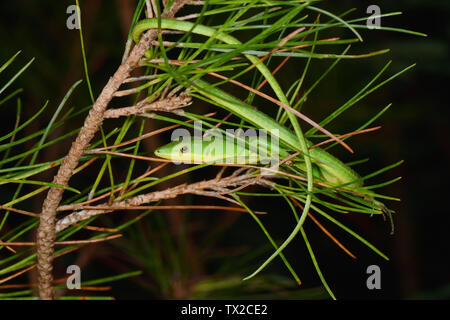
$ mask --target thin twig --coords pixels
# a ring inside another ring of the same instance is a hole
[[[105,206],[100,205],[98,206],[85,206],[80,209],[85,210],[112,210],[116,211],[125,210],[186,210],[190,209],[201,210],[220,210],[236,212],[248,212],[246,209],[242,208],[231,207],[225,206],[201,205],[165,205],[143,206],[132,206],[128,205],[124,206],[113,205]],[[266,212],[259,211],[255,211],[256,214],[266,214]]]
[[[133,42],[132,39],[128,39],[125,46],[125,50],[122,58],[122,63],[124,63],[128,57],[130,52],[131,48]]]
[[[158,12],[157,5],[155,1],[156,0],[151,0],[151,8],[153,8],[155,18],[157,15],[158,17]],[[164,5],[166,5],[165,2]]]
[[[1,211],[2,210],[5,210],[14,212],[29,216],[34,217],[39,217],[39,214],[27,211],[14,208],[10,207],[0,206]]]
[[[181,95],[173,97],[160,100],[152,103],[127,107],[116,109],[110,109],[104,112],[104,118],[118,118],[122,116],[138,115],[144,113],[148,111],[157,111],[172,112],[181,108],[188,106],[191,102],[192,98],[189,96],[181,94]]]
[[[146,0],[146,6],[147,10],[146,13],[148,18],[153,18],[153,12],[152,5],[150,1],[151,0]]]
[[[140,195],[120,201],[115,202],[113,206],[123,208],[137,206],[166,199],[171,199],[184,194],[199,194],[199,192],[212,191],[217,191],[221,194],[224,188],[235,187],[248,184],[248,182],[252,180],[261,185],[272,185],[269,181],[263,179],[256,181],[253,175],[247,175],[232,176],[219,179],[215,179],[189,184],[190,185],[183,184],[163,190]],[[59,220],[56,225],[56,231],[59,232],[74,224],[100,214],[108,213],[113,211],[110,207],[108,203],[102,203],[97,207],[108,207],[104,209],[93,209],[74,212]],[[84,206],[79,206],[75,210],[81,209]]]
[[[131,77],[127,78],[123,83],[127,83],[141,81],[151,80],[156,78],[159,76],[157,75],[143,75],[145,76]]]

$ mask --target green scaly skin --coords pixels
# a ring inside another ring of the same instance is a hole
[[[269,128],[277,130],[279,133],[278,138],[295,151],[300,151],[298,139],[296,135],[265,114],[254,109],[249,105],[217,88],[211,86],[207,83],[201,80],[197,80],[195,84],[198,90],[207,97],[220,103],[227,110],[244,118],[249,122],[261,128]],[[344,184],[351,188],[357,188],[363,186],[363,182],[357,172],[329,153],[319,148],[315,148],[310,150],[311,161],[321,168],[326,181],[335,185]],[[200,25],[196,25],[190,22],[165,19],[160,19],[161,29],[169,29],[185,31],[190,31],[194,33],[206,36],[213,36],[226,43],[233,44],[237,44],[238,40],[231,36],[206,26]],[[146,19],[137,23],[132,33],[133,41],[138,42],[143,32],[149,29],[158,28],[158,19]],[[309,147],[313,145],[310,141],[306,141]],[[248,56],[254,58],[258,59],[253,56]]]
[[[244,119],[248,122],[260,128],[268,128],[272,129],[271,134],[277,136],[282,142],[284,147],[291,150],[300,151],[300,143],[296,135],[285,127],[281,125],[273,119],[260,111],[254,109],[249,105],[202,80],[196,80],[194,85],[197,91],[215,102],[228,111]],[[387,214],[390,218],[390,211],[380,202],[374,199],[367,190],[360,189],[363,185],[363,181],[358,173],[338,159],[324,150],[319,148],[314,148],[309,150],[309,155],[312,162],[319,167],[320,173],[326,183],[336,186],[341,186],[346,189],[364,194],[366,198],[372,202],[375,209],[384,214]],[[154,19],[140,20],[135,26],[132,32],[132,38],[137,43],[141,37],[142,33],[149,29],[155,29],[159,28],[190,32],[208,37],[213,37],[228,44],[240,44],[239,40],[230,35],[219,31],[213,28],[185,21],[166,19]],[[274,89],[278,88],[271,81],[266,67],[261,63],[257,57],[249,55],[245,55],[266,77],[269,81]],[[167,158],[176,161],[183,161],[174,154],[169,154]],[[286,150],[280,149],[280,156],[287,156],[288,154]],[[308,147],[313,146],[311,142],[305,139]],[[160,153],[164,149],[159,148],[156,154]]]

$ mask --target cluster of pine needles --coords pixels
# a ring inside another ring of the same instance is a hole
[[[318,216],[326,222],[337,226],[383,258],[388,259],[379,249],[335,217],[345,213],[373,214],[370,202],[360,195],[327,185],[315,184],[312,192],[308,191],[307,173],[292,168],[286,158],[277,169],[278,179],[273,179],[261,174],[263,168],[256,165],[231,165],[218,168],[218,173],[206,186],[200,182],[173,186],[171,190],[159,190],[159,184],[197,172],[208,164],[193,165],[164,176],[158,175],[160,170],[171,165],[169,161],[150,156],[142,147],[142,141],[179,127],[195,129],[194,123],[201,123],[204,131],[214,128],[226,134],[225,128],[258,129],[235,116],[212,109],[210,113],[194,113],[187,107],[202,100],[211,107],[218,104],[195,87],[196,80],[201,78],[216,87],[233,93],[249,105],[264,106],[261,110],[270,114],[281,124],[290,127],[289,114],[292,110],[283,108],[284,103],[272,95],[268,81],[245,56],[252,55],[269,68],[275,78],[280,77],[287,66],[298,60],[299,77],[284,91],[290,106],[312,126],[303,135],[325,151],[344,143],[348,138],[381,129],[373,124],[392,106],[387,104],[365,122],[345,133],[327,135],[323,129],[363,99],[413,67],[408,67],[385,78],[391,62],[387,62],[381,69],[363,84],[358,92],[317,123],[302,114],[308,106],[307,99],[343,59],[364,59],[384,54],[387,50],[350,55],[351,47],[362,40],[361,30],[367,29],[367,17],[351,18],[354,9],[336,15],[314,5],[314,1],[288,1],[213,0],[209,1],[191,1],[197,12],[175,18],[207,26],[240,39],[241,44],[225,44],[213,36],[207,38],[191,33],[162,30],[140,63],[139,74],[125,80],[132,87],[115,92],[114,97],[132,97],[135,103],[125,107],[110,106],[104,117],[105,123],[119,117],[120,125],[110,130],[107,125],[101,127],[99,137],[89,145],[72,176],[81,177],[94,167],[97,175],[85,177],[86,185],[81,188],[57,185],[32,178],[60,166],[64,158],[39,163],[39,153],[59,143],[73,139],[80,129],[64,133],[53,139],[48,138],[55,129],[64,130],[67,123],[85,116],[95,101],[84,50],[82,31],[80,27],[84,67],[92,104],[66,109],[66,103],[83,81],[78,81],[72,85],[45,127],[31,134],[25,134],[24,130],[50,107],[47,101],[30,119],[22,120],[21,89],[7,91],[17,78],[31,66],[33,58],[0,87],[0,106],[15,104],[17,112],[14,128],[0,138],[0,183],[5,190],[14,190],[9,201],[1,205],[0,228],[0,299],[33,299],[38,284],[14,284],[14,279],[36,268],[35,242],[21,240],[31,238],[39,223],[39,214],[18,207],[45,193],[52,187],[65,188],[65,197],[59,208],[55,260],[94,243],[103,242],[123,237],[124,233],[151,213],[168,210],[232,211],[250,214],[271,244],[261,253],[265,254],[279,245],[264,224],[264,212],[254,212],[241,198],[256,197],[270,197],[287,203],[297,222],[309,196],[311,200],[308,218],[338,246],[353,258],[357,258],[348,248],[329,232]],[[132,45],[132,31],[135,24],[144,17],[159,17],[161,10],[159,2],[140,0],[135,11],[124,56],[124,61]],[[164,205],[161,201],[187,193],[222,199],[228,205]],[[141,270],[80,283],[82,292],[109,290],[112,281],[141,275]],[[331,297],[336,298],[321,271],[312,246],[304,229],[300,227],[300,233],[323,285]],[[369,184],[370,179],[398,166],[401,161],[362,176],[367,190],[373,191],[395,182],[398,178],[374,185]],[[109,225],[95,226],[96,219],[117,211],[129,214],[124,222]],[[284,254],[280,252],[280,257],[297,285],[302,282]],[[309,72],[315,62],[327,67],[317,79],[309,79]],[[165,127],[144,133],[144,125],[149,122],[170,123]],[[99,295],[79,296],[58,295],[60,299],[77,298],[103,299],[112,297]],[[246,192],[245,187],[257,184],[267,187],[263,192]],[[382,26],[376,32],[385,30],[420,35],[407,30]],[[54,281],[54,289],[65,290],[66,277]],[[0,67],[0,73],[13,65],[18,53]],[[12,215],[22,215],[21,223],[13,225],[8,222]],[[393,197],[375,193],[382,201],[399,200]],[[150,168],[142,174],[136,174],[139,163]],[[74,240],[80,232],[92,234],[87,239]],[[380,15],[382,19],[400,14],[394,12]],[[130,241],[125,239],[118,247],[131,251],[123,246]],[[348,164],[353,166],[368,160],[364,159]],[[33,146],[21,152],[24,143]],[[212,289],[221,281],[208,283]],[[118,182],[116,172],[120,169],[121,178]],[[116,159],[120,161],[120,168],[115,166]]]

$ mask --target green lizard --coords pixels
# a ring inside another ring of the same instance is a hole
[[[195,80],[196,89],[209,98],[219,103],[222,107],[235,114],[241,117],[260,128],[264,128],[275,129],[279,131],[279,139],[292,150],[301,151],[299,147],[299,140],[295,134],[265,114],[255,110],[249,105],[217,88],[213,87],[206,82],[199,80]],[[218,31],[213,28],[186,21],[181,21],[169,19],[159,19],[154,18],[139,21],[135,26],[132,32],[132,36],[135,42],[138,42],[143,32],[149,29],[156,28],[160,25],[162,29],[170,29],[188,31],[211,37],[213,36],[226,43],[235,44],[241,43],[237,39],[225,33]],[[326,181],[336,184],[347,184],[352,187],[357,188],[363,186],[363,181],[355,171],[327,152],[318,148],[310,149],[310,158],[321,168]],[[264,64],[259,62],[257,57],[249,55],[245,55],[265,76],[280,98],[284,98],[284,94],[281,93],[277,83]],[[306,142],[309,148],[312,144],[308,141]],[[281,99],[284,104],[285,99]]]
[[[288,156],[290,151],[302,152],[301,144],[306,142],[306,146],[310,148],[313,144],[304,138],[303,142],[299,139],[298,128],[292,120],[293,114],[288,113],[297,135],[264,113],[254,109],[249,105],[202,80],[198,79],[193,84],[194,89],[213,101],[218,105],[259,128],[269,129],[281,142],[279,151],[281,158]],[[188,141],[175,141],[159,148],[154,152],[158,156],[178,162],[206,162],[210,163],[228,161],[238,164],[249,163],[256,163],[261,160],[250,150],[245,150],[245,144],[237,145],[224,143],[224,148],[217,148],[217,143],[213,149],[214,139],[205,141],[195,138]],[[390,211],[380,202],[374,199],[369,191],[362,189],[363,180],[358,173],[331,154],[320,148],[313,148],[308,151],[309,155],[302,155],[304,161],[294,161],[294,165],[305,171],[307,156],[314,165],[313,172],[314,177],[328,184],[361,194],[372,203],[373,209],[390,217]],[[239,45],[240,43],[236,38],[212,28],[186,21],[180,21],[168,19],[154,19],[142,20],[136,24],[132,32],[132,36],[135,42],[138,42],[143,32],[149,29],[169,29],[195,33],[215,38],[229,44]],[[267,68],[257,57],[250,55],[245,55],[264,76],[283,104],[288,105],[287,99],[273,76]],[[261,270],[287,246],[297,233],[302,223],[302,219],[288,238],[264,264],[254,273],[246,279],[255,275]],[[393,231],[393,224],[391,219],[392,233]]]

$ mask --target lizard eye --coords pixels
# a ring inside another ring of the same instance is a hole
[[[187,153],[188,151],[188,147],[184,146],[180,149],[181,154],[182,153]]]

